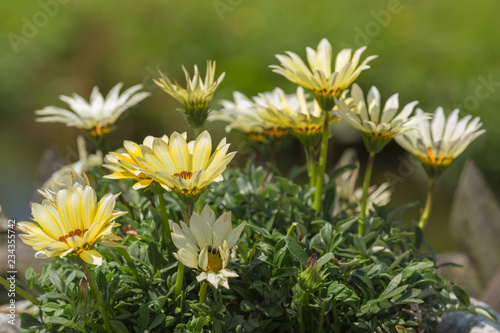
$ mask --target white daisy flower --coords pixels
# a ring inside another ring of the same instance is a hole
[[[120,90],[124,83],[119,83],[111,89],[105,99],[99,91],[99,87],[95,86],[91,94],[89,103],[80,96],[74,93],[72,97],[66,96],[60,96],[60,99],[69,105],[70,110],[65,109],[53,106],[46,107],[42,110],[35,111],[35,114],[42,116],[35,120],[39,122],[55,122],[64,123],[68,126],[73,126],[83,130],[87,130],[92,137],[99,137],[107,134],[111,131],[111,127],[123,113],[129,108],[135,105],[150,95],[150,92],[139,91],[144,87],[141,85],[136,85],[126,90],[120,95]]]
[[[484,129],[480,130],[482,124],[479,117],[472,118],[472,116],[468,115],[459,120],[459,110],[456,109],[446,118],[442,107],[438,107],[433,117],[432,122],[426,119],[419,122],[416,130],[404,134],[395,138],[396,142],[402,147],[414,155],[422,162],[425,169],[430,176],[435,176],[440,175],[451,162],[466,149],[469,144],[486,131]],[[417,115],[423,114],[423,110],[417,109]]]
[[[428,114],[421,114],[411,117],[410,116],[415,106],[419,102],[415,101],[408,103],[398,114],[399,105],[398,94],[391,95],[382,110],[381,105],[381,99],[380,94],[377,88],[373,86],[367,94],[366,103],[362,89],[357,84],[353,84],[350,97],[343,99],[335,99],[338,109],[337,114],[353,127],[362,132],[363,138],[368,151],[377,153],[391,140],[397,136],[412,130],[416,127],[417,123],[423,119],[428,118]]]
[[[246,222],[242,222],[238,227],[232,230],[231,216],[230,212],[223,213],[217,220],[214,211],[206,204],[200,215],[196,213],[192,214],[189,225],[181,221],[180,226],[176,223],[170,220],[169,222],[172,229],[172,239],[178,250],[173,256],[186,266],[201,272],[197,277],[198,282],[206,280],[216,288],[221,285],[229,290],[228,277],[239,277],[236,273],[226,268],[230,258],[230,250],[235,245],[241,234]]]

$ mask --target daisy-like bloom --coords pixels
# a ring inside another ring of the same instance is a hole
[[[225,73],[222,73],[216,81],[215,78],[215,61],[207,61],[207,70],[204,82],[196,65],[194,67],[194,75],[192,79],[184,66],[182,67],[185,74],[187,87],[183,87],[176,82],[172,83],[170,79],[164,74],[160,72],[161,76],[159,80],[153,80],[160,88],[180,102],[184,107],[179,111],[183,111],[190,126],[195,128],[199,128],[203,126],[210,111],[210,103],[217,87],[223,80]]]
[[[292,135],[296,136],[305,146],[312,146],[317,143],[322,134],[324,123],[324,115],[320,107],[316,101],[311,102],[307,102],[303,87],[298,87],[296,95],[286,95],[282,89],[277,88],[270,94],[259,94],[259,99],[260,103],[257,104],[257,110],[262,118],[281,127],[290,129]],[[329,117],[330,124],[341,119],[337,117]]]
[[[336,169],[349,165],[355,164],[355,168],[347,171],[338,177],[336,179],[336,193],[334,214],[338,214],[354,204],[358,204],[361,200],[363,191],[361,187],[356,187],[359,174],[359,169],[360,165],[354,150],[348,148],[342,155],[337,165]],[[374,205],[381,206],[387,205],[390,201],[392,193],[390,189],[390,184],[386,182],[379,186],[373,185],[368,188],[368,194],[365,214],[374,209]],[[357,206],[353,209],[353,213],[360,213],[360,205],[355,205]]]
[[[38,122],[57,122],[64,123],[68,126],[73,126],[86,131],[93,137],[100,137],[110,133],[111,127],[123,113],[129,108],[135,105],[150,95],[149,92],[139,91],[144,87],[141,85],[136,85],[126,90],[120,95],[120,90],[124,83],[119,83],[112,88],[106,98],[99,92],[99,88],[95,86],[91,94],[89,103],[80,96],[74,93],[72,97],[66,96],[60,96],[60,99],[68,104],[71,110],[61,108],[53,106],[46,107],[42,110],[35,111],[36,114],[43,117],[36,118]]]
[[[87,263],[97,265],[102,265],[102,255],[93,248],[95,244],[100,244],[113,247],[119,247],[123,246],[117,242],[122,239],[113,232],[112,228],[119,225],[114,222],[118,217],[123,216],[127,212],[114,210],[115,200],[118,195],[106,194],[97,204],[97,198],[94,189],[87,184],[88,180],[74,173],[74,183],[67,188],[61,184],[56,184],[52,190],[46,189],[40,192],[45,198],[41,204],[33,203],[32,208],[33,220],[37,223],[27,222],[18,223],[18,227],[24,234],[19,235],[23,242],[33,247],[37,252],[35,256],[39,258],[45,258],[59,256],[73,258],[78,257]]]
[[[132,188],[136,190],[148,187],[153,181],[152,178],[140,170],[147,169],[138,159],[138,157],[143,157],[140,145],[131,141],[127,140],[123,142],[126,153],[116,152],[111,152],[105,157],[109,163],[103,165],[114,173],[104,176],[104,178],[113,179],[132,179],[136,181]],[[154,136],[148,136],[143,140],[143,145],[152,148],[153,146]],[[168,142],[168,137],[165,135],[159,139]],[[181,134],[186,138],[186,133]]]
[[[168,141],[158,138],[153,138],[152,147],[145,145],[141,145],[142,157],[137,156],[138,161],[145,167],[137,169],[157,182],[165,189],[169,191],[173,190],[185,202],[190,204],[195,201],[202,192],[213,182],[218,182],[223,180],[222,173],[234,156],[236,152],[227,153],[229,146],[223,138],[215,150],[212,154],[212,141],[210,135],[206,130],[197,137],[196,141],[187,142],[184,136],[176,132],[172,134]]]
[[[262,97],[257,96],[252,99],[237,91],[233,92],[234,102],[226,100],[221,101],[223,108],[213,113],[209,116],[209,121],[220,120],[229,123],[226,127],[226,133],[234,129],[239,131],[245,134],[250,142],[255,142],[266,143],[271,139],[280,139],[288,134],[288,129],[277,125],[262,118],[257,111],[257,107],[266,105]],[[259,94],[262,96],[267,96],[273,94],[270,92]]]
[[[485,132],[485,129],[480,129],[482,125],[478,116],[472,119],[472,115],[468,115],[459,120],[459,110],[455,109],[446,120],[443,109],[439,106],[433,116],[432,122],[426,119],[419,122],[416,130],[404,134],[395,138],[396,142],[403,148],[417,157],[422,163],[428,175],[432,177],[440,175],[458,155],[462,153],[472,141]],[[417,109],[417,115],[422,114],[423,110]]]
[[[382,110],[380,92],[373,85],[367,95],[366,102],[362,90],[357,84],[353,84],[350,98],[342,99],[341,100],[335,99],[338,107],[338,114],[353,127],[362,132],[363,139],[368,151],[378,153],[388,143],[395,137],[402,134],[413,130],[420,121],[428,117],[428,114],[421,114],[410,117],[415,105],[419,102],[415,101],[408,103],[398,114],[399,103],[397,94],[390,96]]]
[[[173,231],[172,236],[173,241],[178,250],[173,256],[186,266],[201,272],[197,277],[198,282],[206,280],[217,289],[219,285],[229,289],[228,277],[239,277],[236,273],[226,268],[230,258],[230,250],[236,243],[246,223],[247,222],[243,222],[234,229],[232,227],[230,211],[223,213],[217,220],[214,212],[206,205],[199,216],[196,212],[191,215],[189,227],[185,222],[180,221],[180,226],[176,223],[170,220],[170,225]]]
[[[284,76],[291,81],[311,91],[321,107],[325,111],[331,111],[334,105],[334,97],[340,95],[360,74],[363,70],[371,68],[366,64],[377,56],[369,56],[358,66],[361,55],[366,47],[358,48],[351,57],[352,49],[342,49],[336,57],[335,70],[332,72],[332,48],[330,43],[326,39],[322,39],[319,44],[317,50],[307,47],[306,49],[309,68],[298,55],[292,52],[287,52],[287,55],[276,55],[282,66],[274,65],[270,66],[275,72]]]

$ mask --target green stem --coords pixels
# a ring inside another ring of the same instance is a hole
[[[96,286],[95,281],[85,262],[82,261],[81,264],[87,280],[94,294],[97,304],[98,309],[101,314],[106,330],[110,333],[114,332],[113,328],[110,325],[108,319],[108,315],[104,302],[100,293]]]
[[[194,127],[193,130],[193,132],[195,140],[198,138],[200,132],[200,128],[198,127]]]
[[[184,272],[185,267],[179,260],[178,265],[178,269],[177,273],[175,289],[174,288],[175,298],[178,306],[182,307],[182,298],[178,297],[181,296],[183,288],[183,284]],[[192,211],[192,205],[186,205],[185,223],[189,226],[189,222],[191,217]]]
[[[315,210],[319,212],[321,208],[322,195],[323,193],[324,175],[326,167],[327,159],[328,147],[328,143],[330,134],[329,125],[329,111],[325,113],[324,122],[321,143],[321,147],[318,167],[316,173],[316,182],[315,180],[316,190],[314,200],[314,206]]]
[[[286,236],[291,236],[296,228],[297,224],[298,224],[297,222],[293,222],[289,228],[287,232]]]
[[[86,325],[90,327],[92,329],[100,333],[104,333],[108,332],[101,326],[93,322],[89,319],[87,315],[83,315],[81,316]]]
[[[161,215],[163,231],[163,236],[165,243],[166,241],[168,255],[170,256],[173,252],[173,250],[174,252],[169,223],[168,214],[166,210],[165,200],[164,199],[163,194],[159,193],[161,194],[157,194],[159,202],[159,210]]]
[[[300,326],[301,332],[306,332],[304,329],[304,313],[306,310],[309,304],[309,299],[310,293],[307,291],[306,290],[303,296],[302,295],[300,314]]]
[[[315,187],[316,179],[315,170],[314,155],[314,151],[313,147],[305,146],[304,147],[306,159],[306,165],[310,183],[310,188],[311,188]]]
[[[428,190],[427,195],[425,206],[420,219],[418,223],[419,228],[423,231],[425,227],[429,217],[431,209],[433,196],[433,191],[435,182],[435,178],[432,176],[429,180]]]
[[[370,183],[374,162],[375,152],[370,152],[364,177],[363,184],[363,191],[360,206],[360,218],[358,221],[358,235],[362,236],[365,232],[365,225],[366,209],[368,193],[368,190]]]
[[[320,311],[320,315],[318,327],[318,333],[322,333],[323,331],[324,316],[325,312],[325,307],[326,303],[324,302],[323,301],[321,307]]]
[[[203,281],[200,288],[199,297],[199,302],[200,304],[204,304],[206,301],[206,296],[208,284],[206,281]]]
[[[24,290],[16,286],[15,287],[15,293],[24,298],[28,300],[34,305],[39,306],[41,303],[38,299]],[[0,276],[0,284],[2,284],[7,290],[11,290],[10,289],[11,284],[4,278]]]

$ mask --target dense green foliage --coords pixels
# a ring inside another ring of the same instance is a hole
[[[192,270],[187,270],[185,276],[185,294],[181,308],[175,306],[174,293],[177,261],[166,253],[159,231],[161,219],[151,193],[131,190],[128,183],[101,179],[102,170],[92,172],[94,185],[103,194],[108,191],[115,193],[122,192],[118,208],[130,212],[119,220],[122,226],[129,225],[138,233],[121,234],[133,261],[127,262],[117,251],[102,247],[98,249],[106,259],[104,265],[93,270],[97,284],[110,308],[112,326],[118,332],[277,332],[420,332],[434,328],[436,317],[446,312],[457,310],[476,313],[462,289],[439,277],[433,256],[420,251],[414,244],[416,240],[412,231],[401,227],[399,216],[407,207],[388,210],[382,206],[371,212],[365,235],[357,235],[357,216],[349,216],[345,211],[333,217],[331,212],[334,195],[333,179],[350,168],[346,167],[331,173],[322,213],[316,213],[311,207],[313,192],[265,168],[248,163],[244,170],[230,169],[225,172],[225,180],[212,186],[212,190],[202,197],[219,215],[224,211],[232,211],[233,222],[247,220],[247,225],[233,253],[233,262],[229,267],[237,272],[240,277],[229,279],[230,289],[215,289],[211,287],[205,305],[198,302],[199,285]],[[39,315],[22,314],[24,332],[89,332],[84,321],[101,322],[91,296],[86,302],[76,296],[83,273],[70,260],[55,258],[39,275],[30,269],[25,273],[31,287],[45,294]],[[181,219],[184,206],[175,195],[165,194],[170,218],[176,221]],[[306,269],[311,256],[317,258],[317,270]],[[457,295],[459,302],[450,299],[451,289]]]

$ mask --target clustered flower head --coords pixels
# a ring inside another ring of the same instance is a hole
[[[181,221],[180,226],[173,221],[169,221],[172,229],[172,239],[178,250],[174,255],[176,259],[183,263],[187,267],[192,268],[200,272],[197,278],[198,282],[207,281],[217,289],[219,285],[229,289],[228,280],[229,277],[238,277],[236,273],[226,268],[230,258],[230,251],[234,246],[239,238],[246,222],[242,222],[233,230],[231,220],[231,212],[224,213],[217,219],[212,209],[207,204],[202,210],[201,214],[193,213],[188,224]]]
[[[335,68],[332,72],[332,49],[331,45],[327,39],[322,39],[319,44],[317,50],[307,47],[306,49],[309,68],[298,55],[292,52],[287,52],[287,55],[276,55],[282,66],[274,65],[270,66],[275,72],[284,76],[289,80],[311,91],[321,107],[325,111],[329,111],[333,109],[334,105],[334,97],[340,95],[360,74],[364,70],[370,68],[367,64],[377,56],[369,56],[359,65],[360,58],[366,47],[359,48],[352,54],[352,49],[344,49],[339,52],[336,58]]]
[[[60,99],[69,105],[70,110],[65,109],[54,106],[49,106],[34,112],[41,117],[37,118],[37,122],[57,122],[66,124],[68,126],[73,126],[86,131],[93,137],[101,137],[110,133],[112,126],[125,111],[143,100],[151,94],[149,92],[139,91],[144,87],[140,84],[131,87],[120,94],[120,90],[124,83],[119,83],[113,87],[105,98],[99,91],[99,87],[95,86],[92,91],[89,102],[80,96],[74,93],[72,97],[66,96],[60,96]]]
[[[197,66],[194,66],[194,75],[192,79],[184,66],[182,67],[186,78],[186,89],[176,82],[174,84],[165,74],[161,73],[161,77],[154,82],[167,93],[179,101],[184,107],[179,110],[184,113],[190,126],[195,128],[199,128],[203,126],[206,120],[210,110],[210,103],[217,87],[223,80],[225,73],[222,73],[216,81],[215,79],[215,61],[207,61],[207,70],[204,82],[203,81]]]
[[[427,173],[432,177],[440,175],[458,155],[462,153],[472,141],[485,132],[485,129],[480,129],[482,125],[479,117],[472,118],[471,114],[459,119],[459,110],[456,109],[446,118],[442,107],[438,107],[432,118],[432,122],[427,119],[421,121],[417,124],[416,129],[395,138],[396,142],[402,147],[417,157],[422,163]],[[423,114],[423,110],[417,109],[417,115]]]
[[[112,228],[119,225],[114,222],[118,217],[123,216],[127,212],[114,210],[115,202],[118,195],[106,194],[98,203],[94,189],[88,185],[88,179],[74,173],[73,184],[67,186],[55,183],[53,189],[45,189],[40,192],[45,198],[41,204],[33,203],[32,212],[34,222],[18,222],[18,227],[24,234],[19,235],[22,241],[36,250],[36,258],[43,258],[53,257],[57,256],[73,258],[77,257],[90,264],[102,265],[102,255],[93,248],[97,244],[114,247],[120,247],[121,238],[113,232]]]
[[[362,90],[357,84],[353,84],[350,98],[336,99],[338,110],[338,115],[353,127],[361,131],[366,146],[368,151],[378,153],[388,143],[395,137],[402,134],[413,130],[419,122],[428,117],[428,114],[423,113],[415,116],[409,117],[418,101],[409,102],[398,114],[399,105],[398,94],[391,95],[382,110],[381,105],[381,99],[380,94],[377,88],[373,86],[367,94],[366,103]]]

